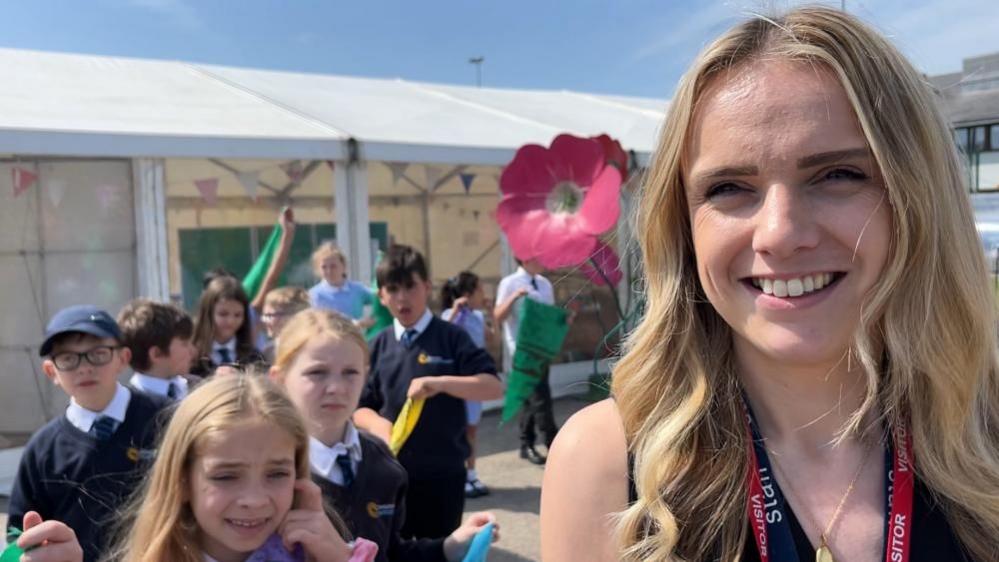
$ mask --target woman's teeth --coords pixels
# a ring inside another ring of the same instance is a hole
[[[830,273],[822,273],[796,278],[775,280],[767,278],[751,278],[751,283],[765,294],[782,298],[787,297],[796,297],[809,293],[821,290],[832,282],[834,275]]]

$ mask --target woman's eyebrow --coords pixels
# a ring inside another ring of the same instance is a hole
[[[697,174],[697,177],[709,179],[712,178],[738,176],[753,176],[759,174],[759,170],[756,166],[746,165],[744,166],[725,166],[708,170],[702,173]]]
[[[866,147],[855,148],[819,153],[803,157],[797,161],[798,168],[801,169],[863,157],[868,159],[871,155],[870,150]]]
[[[870,149],[864,147],[853,148],[814,154],[800,158],[797,162],[797,167],[801,169],[863,157],[868,159],[871,155]],[[706,179],[737,176],[753,176],[759,174],[759,168],[751,165],[724,166],[708,170],[702,173],[698,173],[696,177]]]

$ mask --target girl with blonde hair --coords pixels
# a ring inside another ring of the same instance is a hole
[[[308,291],[313,307],[335,311],[353,320],[363,329],[372,325],[373,321],[366,314],[365,307],[373,305],[375,300],[372,292],[364,285],[348,278],[346,257],[342,250],[330,241],[320,244],[312,254],[313,271],[321,280]]]
[[[264,376],[235,375],[215,378],[200,386],[179,405],[166,430],[154,465],[141,492],[136,496],[117,546],[105,559],[123,562],[241,562],[249,560],[265,560],[350,562],[374,559],[373,544],[362,542],[351,546],[342,538],[348,531],[338,516],[325,513],[319,488],[309,480],[308,433],[295,405]]]
[[[705,48],[681,82],[670,107],[639,209],[636,229],[643,254],[648,308],[614,370],[613,398],[578,413],[560,433],[549,460],[542,493],[542,552],[545,562],[577,560],[873,561],[999,560],[999,384],[994,303],[955,147],[929,85],[892,45],[854,17],[831,8],[798,8],[779,18],[756,17],[735,27]]]
[[[270,371],[271,378],[280,384],[304,416],[310,435],[309,457],[314,481],[319,485],[325,498],[343,515],[351,531],[375,542],[379,547],[378,561],[458,561],[464,558],[475,535],[485,524],[496,521],[492,513],[472,513],[461,526],[447,537],[432,539],[402,539],[400,530],[406,517],[421,517],[420,513],[407,511],[405,501],[408,478],[405,470],[382,441],[356,428],[350,420],[367,379],[368,348],[361,331],[347,319],[335,312],[311,309],[295,314],[278,336],[275,361]]]

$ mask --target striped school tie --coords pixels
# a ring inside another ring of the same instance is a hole
[[[118,426],[118,421],[109,416],[101,415],[96,419],[91,428],[91,432],[98,440],[105,441],[109,440]]]

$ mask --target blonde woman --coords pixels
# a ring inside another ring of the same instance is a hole
[[[929,86],[886,40],[849,15],[826,8],[800,8],[781,18],[756,18],[739,25],[708,46],[683,79],[671,105],[640,208],[637,230],[643,251],[649,308],[614,372],[613,399],[580,411],[560,433],[549,458],[542,494],[542,553],[544,561],[749,560],[889,561],[999,560],[999,391],[994,306],[955,149]]]

